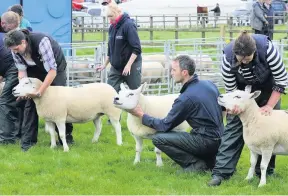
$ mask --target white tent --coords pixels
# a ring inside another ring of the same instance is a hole
[[[164,15],[172,14],[170,15],[180,14],[178,15],[185,14],[197,14],[197,6],[206,6],[209,10],[214,8],[217,2],[220,5],[221,13],[225,14],[233,12],[236,8],[245,7],[247,3],[240,0],[203,0],[133,0],[128,2],[120,4],[124,11],[128,12],[131,15],[161,15],[166,14]]]

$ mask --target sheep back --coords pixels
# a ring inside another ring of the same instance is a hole
[[[119,120],[121,110],[117,108],[113,105],[113,99],[117,94],[113,87],[108,84],[104,83],[91,83],[75,87],[50,86],[39,101],[37,111],[39,116],[43,117],[46,121],[65,120],[72,123],[75,122],[86,122],[95,119],[98,114],[102,113],[107,114],[111,118]]]
[[[265,146],[270,147],[268,146],[273,146],[276,144],[282,145],[288,152],[288,115],[285,111],[281,110],[273,110],[273,111],[270,116],[261,115],[259,111],[258,116],[250,117],[254,120],[248,123],[247,125],[244,121],[243,124],[243,136],[245,143],[249,146],[254,146],[259,148]]]
[[[162,118],[166,117],[169,112],[170,111],[175,100],[179,95],[180,94],[168,94],[170,95],[154,96],[147,96],[141,95],[139,103],[143,109],[144,113],[157,118]],[[156,130],[153,129],[143,125],[140,119],[130,114],[128,114],[127,121],[127,126],[130,132],[134,135],[142,137],[146,137],[148,136],[156,133]],[[188,123],[185,121],[173,129],[175,131],[185,131],[190,127]]]

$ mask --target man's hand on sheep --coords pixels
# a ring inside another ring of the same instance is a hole
[[[130,75],[131,65],[126,65],[122,73],[122,75],[126,76],[129,75]]]
[[[134,109],[130,110],[125,110],[129,113],[130,113],[135,116],[141,118],[143,117],[144,113],[140,105],[137,105]]]
[[[271,106],[267,105],[266,105],[262,107],[261,106],[260,110],[262,114],[266,116],[271,115],[271,113],[273,109]]]
[[[16,100],[17,101],[24,99],[29,100],[27,99],[32,99],[38,97],[38,93],[37,92],[33,93],[27,94],[27,96],[18,97]]]

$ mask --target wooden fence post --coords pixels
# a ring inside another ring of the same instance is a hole
[[[220,38],[224,40],[225,42],[226,32],[226,27],[223,23],[221,26],[220,24]]]
[[[153,39],[153,16],[150,16],[150,40],[152,43]]]
[[[179,22],[178,18],[179,20],[178,15],[176,15],[175,18],[175,39],[178,40],[179,38],[179,30],[178,32],[179,25],[178,20]]]
[[[107,41],[106,40],[106,32],[107,34],[106,29],[106,18],[104,15],[103,20],[103,32],[102,30],[103,42]]]

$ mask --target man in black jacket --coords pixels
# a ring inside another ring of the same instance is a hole
[[[2,93],[0,97],[0,143],[3,144],[11,143],[15,143],[17,138],[16,135],[18,134],[19,128],[18,121],[19,123],[18,115],[18,111],[16,107],[16,98],[12,94],[12,90],[18,83],[18,77],[17,79],[18,72],[15,66],[12,54],[10,50],[6,48],[3,41],[4,37],[4,33],[0,33],[0,74],[5,80],[5,84],[3,88]]]
[[[127,111],[142,119],[142,124],[147,126],[156,130],[157,132],[152,139],[153,144],[159,149],[166,154],[183,168],[185,172],[203,171],[210,170],[214,167],[216,155],[220,144],[220,139],[224,130],[222,110],[217,101],[217,99],[220,94],[216,86],[210,81],[199,80],[197,74],[195,74],[195,63],[188,55],[180,55],[173,60],[172,65],[171,74],[175,82],[183,84],[179,97],[175,101],[170,111],[166,117],[162,119],[155,118],[144,113],[140,106],[138,106],[131,111]],[[193,129],[190,133],[184,132],[176,132],[170,131],[181,123],[186,120]]]

